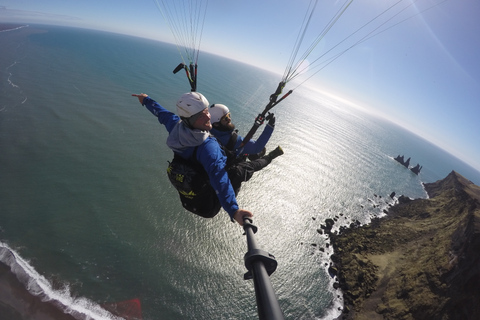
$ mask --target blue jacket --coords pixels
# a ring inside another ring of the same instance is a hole
[[[233,150],[237,150],[237,156],[244,154],[256,154],[261,152],[265,147],[273,132],[274,128],[267,124],[264,129],[264,130],[257,140],[251,139],[241,150],[239,148],[244,139],[242,136],[238,135],[235,145]],[[227,131],[220,131],[214,128],[209,132],[214,135],[223,146],[227,146],[228,143],[233,132],[233,130]]]
[[[180,117],[164,108],[150,97],[146,97],[143,101],[143,105],[154,115],[157,117],[159,122],[164,125],[169,133],[167,144],[171,149],[183,158],[188,160],[192,158],[196,146],[197,147],[196,158],[202,165],[209,177],[211,185],[216,192],[222,206],[232,219],[234,214],[239,208],[236,199],[235,194],[230,182],[226,168],[227,158],[224,152],[215,138],[210,136],[208,132],[189,128],[181,121]]]

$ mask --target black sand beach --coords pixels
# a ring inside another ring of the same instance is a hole
[[[42,302],[40,298],[29,293],[21,282],[19,282],[15,275],[11,272],[9,267],[2,263],[0,263],[0,320],[21,320],[25,319],[40,320],[74,320],[75,318],[70,315],[66,314],[52,304],[47,302]]]

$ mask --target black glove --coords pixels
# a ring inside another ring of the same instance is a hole
[[[270,125],[272,127],[276,126],[275,125],[275,120],[276,120],[274,115],[273,113],[269,113],[266,118],[267,122],[268,120],[268,125]]]

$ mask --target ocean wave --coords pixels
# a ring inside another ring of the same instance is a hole
[[[6,58],[6,62],[7,60],[12,59],[10,63],[7,62],[3,68],[2,75],[2,83],[4,80],[3,71],[5,74],[5,78],[7,85],[4,90],[2,98],[4,98],[0,106],[0,112],[5,110],[9,107],[13,107],[24,104],[28,99],[26,94],[23,90],[19,84],[21,80],[19,77],[18,82],[14,80],[17,74],[15,73],[25,57],[25,54],[22,54],[25,46],[23,41],[19,41],[16,46],[14,45],[11,46],[11,50],[13,53],[8,54],[9,48],[7,48],[5,56],[6,57],[13,54],[13,58]],[[19,29],[29,26],[20,26],[8,30],[4,30],[1,28],[6,28],[7,26],[0,24],[0,32],[10,31]]]
[[[68,284],[61,289],[54,289],[49,281],[35,270],[28,262],[6,244],[0,241],[0,262],[9,267],[11,271],[24,286],[30,294],[39,298],[44,302],[49,302],[63,312],[79,320],[119,320],[124,319],[114,315],[100,306],[100,305],[84,297],[72,297]]]

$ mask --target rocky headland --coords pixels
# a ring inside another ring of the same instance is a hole
[[[372,224],[350,228],[341,228],[339,233],[330,232],[334,221],[326,221],[325,231],[329,236],[335,253],[331,256],[332,262],[329,271],[336,279],[335,287],[340,287],[344,294],[345,305],[340,319],[443,319],[480,319],[480,188],[453,170],[445,179],[432,183],[423,184],[430,198],[412,200],[403,196],[399,197],[398,203],[389,209],[386,217],[373,219]]]

